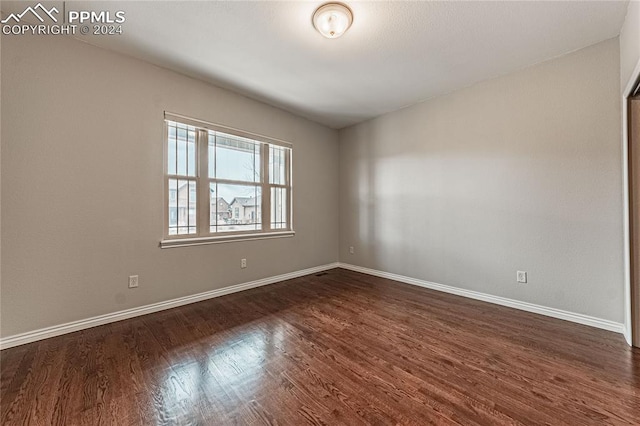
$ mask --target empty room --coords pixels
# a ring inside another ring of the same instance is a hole
[[[640,1],[28,1],[0,1],[0,425],[640,425]]]

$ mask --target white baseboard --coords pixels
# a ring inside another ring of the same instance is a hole
[[[606,330],[624,334],[626,332],[624,324],[581,314],[515,300],[450,286],[431,282],[395,274],[343,263],[339,263],[339,267],[350,270],[397,281],[434,290],[509,307],[525,311],[573,322]]]
[[[381,271],[348,264],[335,262],[333,263],[249,282],[226,287],[192,295],[98,316],[40,329],[3,338],[0,338],[0,350],[9,348],[81,330],[177,307],[238,292],[332,269],[339,267],[350,270],[418,286],[513,308],[624,334],[629,342],[631,337],[624,324],[585,315],[486,294]]]
[[[0,339],[0,350],[9,348],[81,330],[114,322],[152,313],[238,292],[303,276],[339,267],[338,262],[333,263],[262,279],[187,296],[103,315],[93,317],[10,336]]]

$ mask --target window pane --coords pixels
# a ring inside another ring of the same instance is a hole
[[[178,180],[174,179],[169,179],[169,199],[168,207],[169,229],[169,235],[177,235],[178,219],[178,200],[177,196],[178,188]]]
[[[230,204],[229,206],[230,200],[224,198],[218,195],[215,183],[209,183],[210,205],[210,232],[217,232],[216,227],[217,225],[221,225],[225,226],[230,224],[231,215]]]
[[[215,132],[208,131],[208,136],[208,176],[213,179],[215,176]]]
[[[169,179],[169,235],[175,235],[196,234],[196,213],[197,199],[196,182],[192,180]]]
[[[271,229],[287,229],[287,192],[285,188],[271,188]]]
[[[222,179],[250,182],[260,182],[260,143],[244,138],[217,132],[215,135],[215,178]]]
[[[279,184],[283,185],[286,184],[285,167],[286,156],[285,155],[285,148],[274,146],[269,146],[269,171],[270,183],[275,184]]]
[[[186,140],[178,139],[177,144],[178,149],[177,150],[177,174],[182,175],[186,175]]]
[[[197,173],[196,158],[196,131],[194,127],[169,121],[167,122],[168,130],[168,173],[195,177]]]
[[[212,215],[210,219],[210,232],[223,232],[240,231],[261,230],[261,190],[259,186],[251,185],[238,185],[210,183],[210,199]]]
[[[195,130],[191,130],[188,132],[187,149],[187,176],[196,176],[196,134]]]
[[[177,135],[177,130],[174,122],[168,122],[168,128],[167,126],[168,134],[168,149],[167,153],[168,167],[168,174],[176,175],[176,163],[177,145],[176,141]]]

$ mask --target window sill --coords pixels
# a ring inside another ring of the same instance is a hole
[[[160,241],[160,248],[164,249],[171,248],[204,245],[244,241],[292,237],[295,235],[295,231],[278,231],[278,232],[239,234],[207,237],[167,239]]]

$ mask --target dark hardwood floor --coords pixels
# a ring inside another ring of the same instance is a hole
[[[256,424],[312,425],[539,424],[640,424],[640,351],[627,347],[622,335],[339,269],[317,276],[309,276],[1,351],[1,419],[3,425],[151,425],[156,424],[199,425]]]

